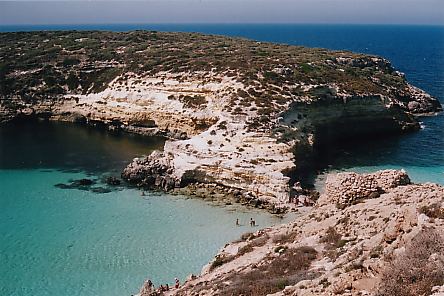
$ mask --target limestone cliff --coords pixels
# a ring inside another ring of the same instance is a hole
[[[442,108],[436,99],[407,83],[402,73],[395,71],[388,61],[383,58],[344,51],[333,51],[250,41],[244,39],[186,33],[168,33],[137,31],[124,33],[100,32],[43,32],[1,33],[0,64],[0,120],[31,116],[101,125],[111,129],[146,134],[159,134],[169,137],[163,151],[146,158],[134,160],[123,173],[124,179],[142,186],[160,186],[167,189],[195,182],[210,182],[242,191],[244,195],[271,203],[282,204],[288,200],[292,183],[290,176],[305,166],[317,144],[343,137],[371,134],[394,133],[418,129],[419,125],[413,114],[438,112]]]

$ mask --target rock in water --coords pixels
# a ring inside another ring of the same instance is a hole
[[[96,127],[142,134],[164,135],[170,138],[160,153],[134,162],[122,173],[124,179],[142,186],[170,189],[193,181],[213,183],[248,192],[252,198],[279,205],[289,202],[291,177],[297,172],[311,169],[316,148],[328,141],[411,131],[421,128],[414,114],[442,111],[439,101],[423,91],[409,84],[403,74],[396,71],[388,60],[375,56],[356,53],[257,42],[250,40],[201,34],[139,31],[133,32],[86,32],[61,31],[51,32],[0,33],[0,56],[5,60],[13,60],[18,62],[9,64],[4,75],[9,88],[0,94],[0,121],[18,117],[38,117],[87,123]],[[353,192],[355,200],[378,192],[370,183],[362,192]],[[62,50],[64,43],[82,46],[82,55],[65,47],[63,55],[52,53]],[[87,40],[101,40],[99,45],[78,40]],[[184,54],[184,50],[197,55]],[[34,63],[24,63],[31,58]]]
[[[94,181],[93,180],[84,178],[84,179],[75,180],[71,183],[73,184],[81,186],[89,186],[94,184],[96,182]]]
[[[121,180],[116,177],[112,176],[110,176],[106,178],[106,182],[108,185],[117,186],[121,184]]]
[[[155,151],[147,157],[134,159],[122,172],[122,178],[130,183],[149,188],[160,188],[167,190],[174,188],[180,184],[180,179],[175,177],[173,174],[171,159],[163,153],[158,151]]]
[[[155,293],[153,285],[150,280],[146,280],[143,285],[139,293],[139,296],[151,296],[154,291]]]

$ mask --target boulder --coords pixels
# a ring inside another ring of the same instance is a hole
[[[170,157],[162,152],[158,151],[155,151],[147,157],[134,159],[123,171],[121,176],[125,180],[130,183],[149,188],[160,188],[166,190],[174,189],[178,183],[179,184],[181,180],[171,174],[173,171]]]

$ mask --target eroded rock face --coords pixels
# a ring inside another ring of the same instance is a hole
[[[131,183],[140,186],[151,188],[160,188],[167,190],[180,186],[180,180],[175,178],[172,176],[173,168],[171,165],[171,160],[163,153],[155,150],[151,155],[145,158],[136,159],[123,170],[122,174],[122,178]]]
[[[424,113],[425,114],[432,112],[436,112],[433,110],[442,110],[442,106],[440,104],[437,100],[430,99],[431,96],[420,89],[411,85],[409,85],[410,98],[403,102],[402,107],[405,108],[407,107],[408,111],[418,114]]]
[[[434,184],[408,184],[407,175],[401,171],[382,171],[371,175],[343,174],[341,180],[347,180],[346,175],[356,181],[371,179],[375,186],[383,187],[385,191],[378,197],[367,199],[340,209],[335,204],[334,199],[327,196],[327,192],[320,198],[327,202],[316,205],[313,209],[288,224],[261,230],[247,236],[222,248],[213,261],[202,270],[202,274],[196,279],[188,281],[182,288],[167,295],[226,295],[226,291],[242,292],[247,295],[256,291],[268,291],[260,294],[305,296],[326,295],[393,295],[400,291],[409,295],[428,295],[434,293],[438,295],[444,280],[444,221],[444,187]],[[302,267],[296,270],[290,270],[285,263],[278,269],[265,268],[281,261],[288,250],[294,252],[302,250],[315,256],[308,269]],[[247,284],[240,284],[235,278],[242,278]],[[245,286],[251,287],[245,291]]]
[[[0,34],[0,39],[4,45],[0,50],[0,54],[14,62],[5,69],[0,94],[0,121],[18,117],[42,117],[53,120],[87,123],[99,127],[147,135],[161,135],[169,138],[162,153],[135,161],[122,173],[126,180],[145,186],[156,186],[166,189],[185,184],[193,179],[200,182],[211,182],[247,192],[256,199],[278,204],[289,202],[291,182],[296,172],[307,170],[316,147],[327,141],[373,134],[399,133],[419,129],[419,125],[413,114],[436,112],[442,109],[438,101],[423,91],[410,85],[402,74],[394,70],[388,61],[379,57],[340,51],[332,51],[256,42],[242,39],[186,33],[134,32],[123,33],[103,32],[30,32]],[[82,48],[82,54],[72,48]],[[41,54],[36,58],[36,49]]]

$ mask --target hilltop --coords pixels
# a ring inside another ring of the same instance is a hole
[[[258,42],[250,40],[192,33],[168,33],[149,31],[137,31],[124,33],[91,31],[63,31],[59,32],[21,32],[0,34],[0,121],[32,117],[86,123],[111,129],[150,135],[163,135],[169,138],[163,150],[145,158],[135,160],[123,171],[123,178],[139,186],[156,187],[173,190],[192,184],[210,183],[218,185],[210,191],[253,202],[257,206],[268,204],[279,207],[286,203],[297,188],[293,186],[303,172],[311,169],[317,147],[331,141],[359,137],[371,137],[420,129],[415,115],[442,111],[438,101],[423,91],[409,84],[402,73],[395,70],[388,61],[380,57],[349,52]]]

